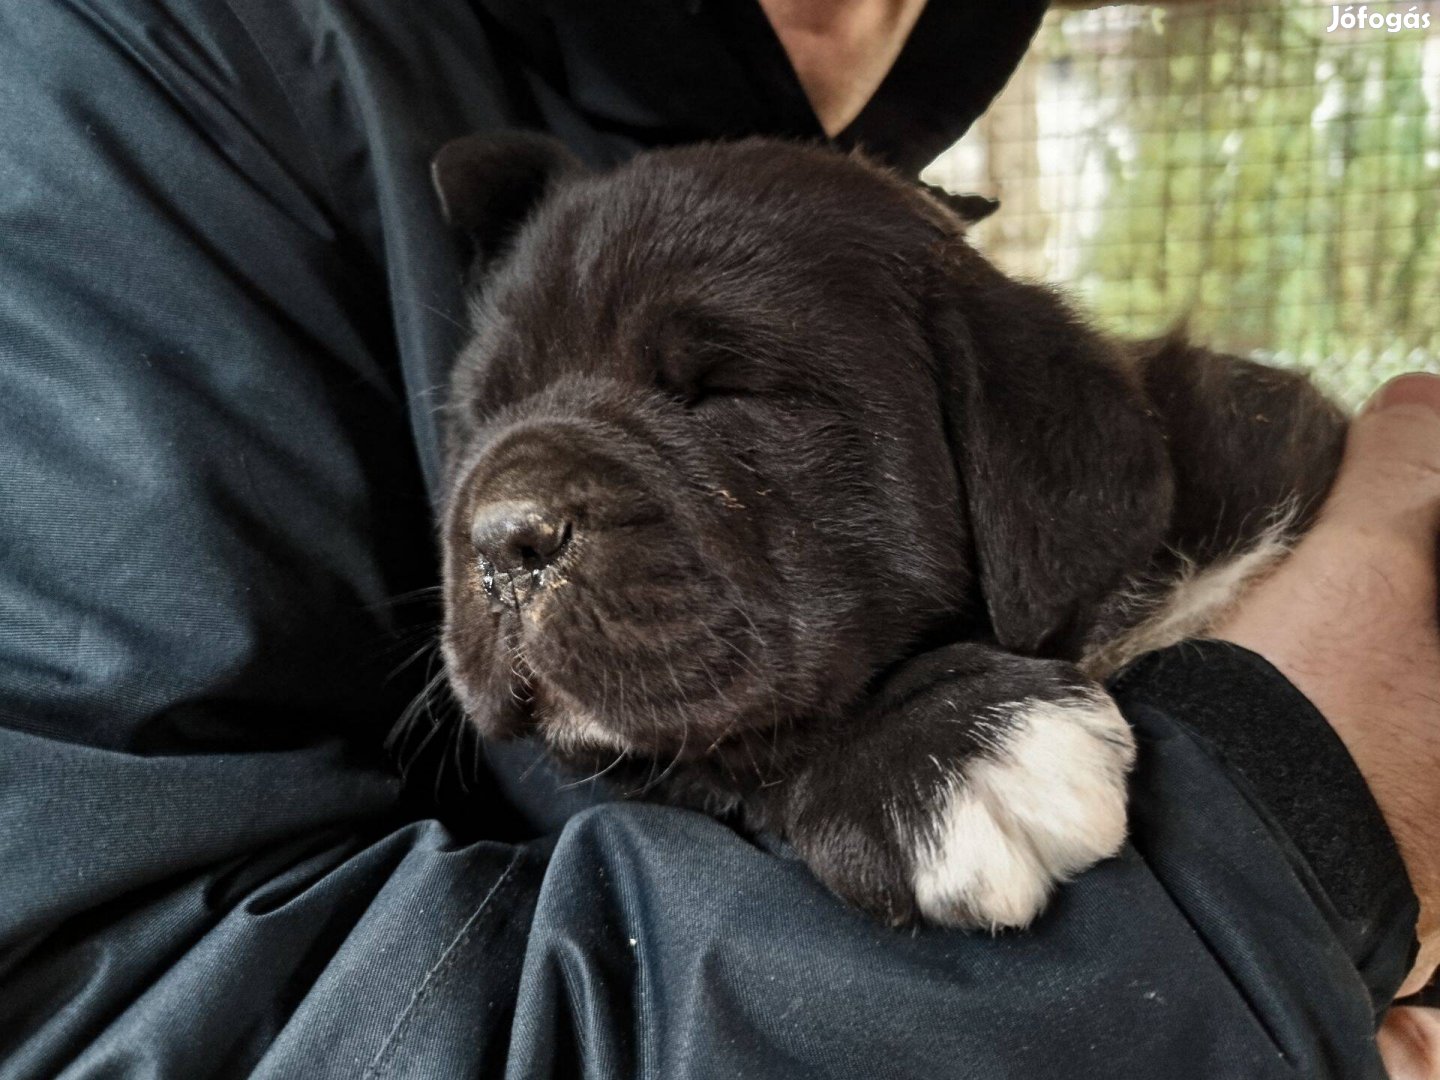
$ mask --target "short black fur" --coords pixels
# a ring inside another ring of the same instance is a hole
[[[537,734],[574,770],[616,778],[623,787],[718,810],[741,809],[754,824],[783,831],[834,891],[894,923],[917,916],[917,855],[937,843],[936,802],[970,759],[1006,752],[1005,705],[1089,701],[1099,690],[1084,657],[1135,628],[1185,567],[1208,566],[1252,546],[1288,507],[1287,536],[1302,528],[1331,481],[1344,435],[1344,418],[1301,378],[1175,341],[1125,345],[1096,332],[1052,291],[1002,276],[964,240],[964,221],[938,199],[861,159],[766,139],[653,152],[605,175],[584,174],[560,148],[528,138],[466,141],[441,153],[435,175],[448,216],[476,239],[480,256],[470,304],[474,335],[458,360],[449,408],[443,647],[451,682],[471,722],[490,738]],[[512,542],[514,567],[475,531],[546,536],[545,551]]]

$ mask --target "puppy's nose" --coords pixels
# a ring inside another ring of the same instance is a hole
[[[563,514],[530,502],[502,502],[480,505],[472,518],[471,540],[477,553],[499,571],[512,574],[524,570],[534,571],[548,566],[569,543],[573,526]]]

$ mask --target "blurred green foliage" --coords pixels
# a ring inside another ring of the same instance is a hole
[[[1103,162],[1105,193],[1072,283],[1107,326],[1131,334],[1155,334],[1186,318],[1196,335],[1221,348],[1265,354],[1310,368],[1341,397],[1355,402],[1389,374],[1417,367],[1436,368],[1440,347],[1440,21],[1430,31],[1325,33],[1332,7],[1312,1],[1243,2],[1163,6],[1117,31],[1112,20],[1098,36],[1093,12],[1056,12],[1035,44],[1044,62],[1098,106],[1080,136]]]

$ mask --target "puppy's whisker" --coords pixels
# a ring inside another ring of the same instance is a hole
[[[432,631],[427,641],[386,674],[385,681],[392,681],[398,677],[407,669],[420,660],[425,659],[433,661],[440,648],[440,640],[434,636]]]
[[[478,735],[469,724],[463,724],[454,725],[455,735],[451,741],[449,757],[454,769],[457,781],[462,792],[467,795],[471,793],[471,788],[462,757],[467,736]]]
[[[593,782],[602,778],[614,769],[628,755],[627,751],[622,750],[611,763],[598,771],[580,779],[567,783],[558,786],[557,790],[568,791]]]
[[[442,309],[426,302],[420,301],[419,306],[438,316],[455,327],[468,334],[471,328]]]
[[[385,610],[422,601],[426,601],[439,599],[442,594],[443,586],[439,585],[431,585],[381,598],[365,605],[365,610],[370,611]]]
[[[683,726],[681,745],[679,749],[672,757],[665,769],[656,777],[653,772],[653,760],[651,778],[634,794],[643,796],[658,787],[678,766],[683,759],[687,748],[690,734],[690,728],[688,712],[688,708],[681,713]],[[652,716],[658,725],[658,717],[652,705]]]
[[[410,769],[441,730],[442,726],[435,718],[431,705],[433,695],[443,682],[447,674],[443,669],[427,680],[423,687],[406,707],[385,741],[385,749],[395,760],[402,777],[408,774]],[[418,746],[411,750],[409,744],[413,732],[419,728],[422,717],[429,719],[430,723]]]

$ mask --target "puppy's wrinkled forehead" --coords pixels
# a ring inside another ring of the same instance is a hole
[[[920,331],[921,278],[932,251],[945,237],[943,219],[919,194],[892,177],[825,152],[740,144],[651,154],[606,175],[577,177],[557,186],[473,292],[476,360],[490,358],[475,390],[492,407],[539,390],[562,374],[600,374],[649,382],[659,370],[683,387],[696,349],[750,369],[728,372],[729,378],[833,382],[842,367],[850,378],[884,374],[876,353],[900,358],[920,347],[905,334]]]

